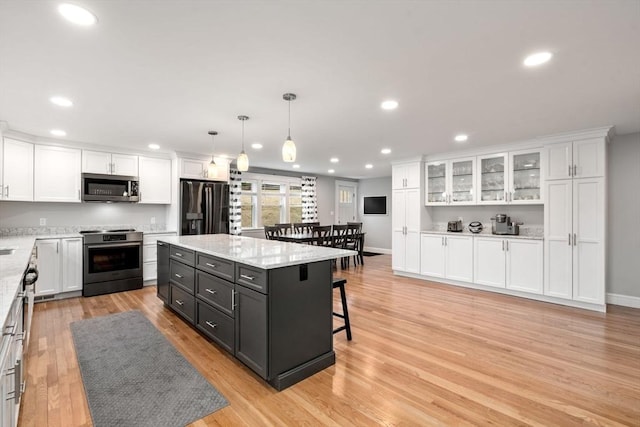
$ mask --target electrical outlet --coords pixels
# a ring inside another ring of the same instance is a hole
[[[42,226],[46,226],[46,222],[47,222],[46,218],[40,218],[39,221],[39,225]]]
[[[151,217],[150,220],[150,224],[152,224],[152,225],[156,223],[156,219],[155,217]]]

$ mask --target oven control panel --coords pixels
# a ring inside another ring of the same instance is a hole
[[[103,241],[107,242],[116,241],[126,241],[127,239],[127,235],[125,234],[106,234],[101,237],[103,237]]]

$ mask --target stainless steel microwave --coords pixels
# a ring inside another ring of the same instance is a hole
[[[132,176],[128,176],[84,173],[82,176],[82,200],[86,202],[125,202],[134,203],[139,201],[139,182],[138,177]]]

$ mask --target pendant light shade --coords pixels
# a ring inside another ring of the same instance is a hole
[[[213,142],[214,138],[218,133],[217,131],[209,131],[208,134],[212,136],[212,156],[211,161],[208,166],[207,173],[207,177],[212,178],[213,178],[217,177],[218,173],[218,167],[216,163],[215,162],[213,152],[214,146]]]
[[[282,147],[282,153],[283,161],[288,162],[295,162],[296,158],[296,148],[295,144],[290,135],[291,119],[290,109],[291,101],[296,100],[296,95],[292,93],[285,93],[282,98],[288,102],[289,118],[288,136]]]
[[[247,155],[244,149],[244,122],[250,118],[247,116],[241,115],[237,118],[242,121],[242,148],[241,152],[237,158],[236,162],[238,171],[244,172],[248,171],[249,165],[249,160]]]

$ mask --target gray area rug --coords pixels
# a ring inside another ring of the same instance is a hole
[[[93,421],[94,427],[119,426],[165,426],[169,427],[184,426],[228,405],[226,400],[168,341],[138,310],[73,322],[71,329],[85,389]]]

